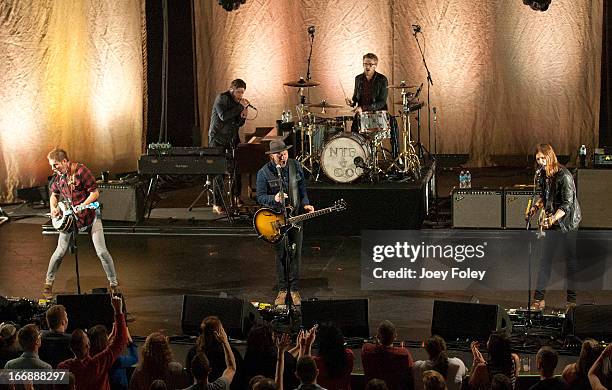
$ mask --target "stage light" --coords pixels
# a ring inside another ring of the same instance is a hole
[[[540,11],[546,11],[549,7],[552,0],[523,0],[523,4],[530,6],[533,10]]]
[[[247,0],[219,0],[219,5],[221,5],[226,11],[230,12],[239,8],[241,4],[245,4]]]

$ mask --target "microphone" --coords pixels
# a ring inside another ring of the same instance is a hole
[[[307,31],[310,35],[314,36],[314,34],[316,30],[315,26],[309,26],[307,30]]]
[[[285,195],[283,191],[282,190],[282,179],[281,166],[280,164],[276,164],[276,168],[278,176],[281,181],[279,184],[281,187],[281,189],[278,194],[281,200],[281,203],[284,203],[285,197]]]
[[[368,170],[368,168],[363,158],[359,156],[358,156],[354,158],[353,162],[356,167],[361,168],[364,170]]]
[[[257,111],[258,111],[256,107],[255,107],[249,103],[247,106],[248,109],[249,107]]]
[[[421,26],[417,24],[413,24],[412,27],[415,34],[421,32]]]

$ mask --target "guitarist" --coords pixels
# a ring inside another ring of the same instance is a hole
[[[256,189],[258,204],[280,211],[288,205],[293,207],[292,215],[314,212],[314,207],[309,204],[306,188],[306,181],[302,166],[297,160],[289,159],[288,150],[291,146],[286,146],[284,142],[275,140],[270,143],[270,149],[266,152],[270,157],[270,161],[258,171]],[[287,297],[287,284],[285,268],[287,260],[291,260],[289,272],[289,283],[290,295],[293,305],[297,306],[301,304],[301,298],[299,292],[299,272],[303,234],[301,227],[300,229],[292,229],[287,233],[288,239],[288,248],[293,248],[293,256],[289,257],[285,247],[285,239],[275,244],[278,285],[278,294],[274,302],[276,306],[285,304]],[[284,194],[280,194],[279,176],[278,171],[279,167],[281,172]]]
[[[559,247],[563,250],[566,261],[567,296],[566,310],[576,304],[575,275],[577,268],[576,243],[578,226],[581,219],[581,213],[573,177],[569,170],[559,164],[557,157],[551,145],[547,144],[537,145],[535,158],[538,165],[538,176],[537,189],[540,195],[534,206],[528,211],[529,217],[539,209],[543,210],[545,214],[540,220],[540,227],[544,229],[550,229],[559,231],[546,236],[542,254],[534,298],[533,309],[545,309],[545,290],[550,278],[552,263],[556,248]]]
[[[73,207],[87,205],[98,200],[99,194],[95,179],[92,173],[85,165],[70,161],[66,152],[62,149],[57,148],[48,153],[47,158],[54,173],[50,187],[50,212],[52,217],[58,217],[62,213],[58,205],[60,200],[65,199],[72,203]],[[106,247],[105,242],[102,222],[96,210],[86,209],[76,213],[77,228],[81,231],[86,231],[90,232],[95,249],[105,272],[112,292],[117,292],[118,284],[113,259]],[[51,257],[42,294],[47,298],[52,298],[52,288],[55,277],[64,256],[69,246],[71,232],[60,232],[57,247]]]

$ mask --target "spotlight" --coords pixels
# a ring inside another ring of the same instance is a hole
[[[245,4],[247,0],[219,0],[219,5],[221,5],[226,11],[230,12],[239,8],[241,4]]]
[[[540,11],[546,11],[549,7],[552,0],[523,0],[523,4],[530,6],[533,10]]]

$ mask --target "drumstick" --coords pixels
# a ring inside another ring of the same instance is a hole
[[[347,96],[346,92],[343,86],[342,82],[340,78],[338,78],[339,80],[339,82],[341,86],[341,88],[345,98],[345,102],[347,100],[349,100]]]

